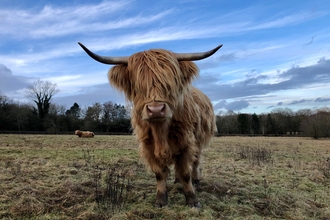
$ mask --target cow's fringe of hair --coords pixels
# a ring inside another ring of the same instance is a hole
[[[178,62],[171,52],[163,50],[152,49],[153,50],[136,53],[129,58],[129,65],[116,65],[109,70],[108,76],[110,84],[121,91],[125,91],[126,99],[136,104],[136,100],[140,100],[147,101],[147,99],[162,100],[166,100],[170,101],[169,105],[174,109],[176,106],[176,99],[184,93],[185,87],[197,76],[199,71],[197,66],[193,62],[185,61]]]

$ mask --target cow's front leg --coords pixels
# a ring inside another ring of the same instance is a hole
[[[167,193],[166,182],[169,172],[170,172],[168,167],[162,163],[161,163],[159,159],[157,159],[154,153],[154,147],[151,145],[146,144],[148,143],[142,143],[140,146],[140,154],[145,158],[147,163],[151,169],[155,174],[157,185],[156,199],[155,206],[158,207],[162,207],[167,205],[168,203],[168,198]]]
[[[183,186],[183,191],[185,196],[186,202],[187,205],[191,207],[196,207],[200,209],[201,205],[197,199],[194,188],[192,184],[192,176],[191,178],[192,168],[193,162],[184,154],[183,154],[176,158],[175,164],[175,168],[177,175],[180,179],[181,182]]]
[[[201,205],[197,199],[195,192],[195,191],[192,184],[191,177],[190,173],[186,173],[183,177],[182,179],[183,189],[186,201],[186,204],[191,207],[195,207],[200,208],[201,206]]]
[[[166,181],[169,171],[168,167],[163,167],[165,168],[161,168],[154,171],[155,173],[156,178],[157,182],[157,189],[156,198],[155,207],[161,207],[159,208],[166,206],[168,203],[168,196],[167,192]]]
[[[197,161],[194,162],[192,168],[192,183],[195,187],[199,187],[200,185],[200,179],[199,181],[200,173],[200,156],[199,158],[198,156]]]

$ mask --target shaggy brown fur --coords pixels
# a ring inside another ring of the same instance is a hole
[[[75,133],[75,135],[78,135],[78,137],[88,138],[92,138],[96,135],[92,132],[88,131],[84,131],[76,130]]]
[[[174,163],[176,180],[180,180],[183,185],[183,189],[186,199],[186,203],[190,206],[200,207],[192,183],[199,184],[199,178],[198,173],[201,157],[202,149],[208,145],[216,129],[215,122],[215,118],[212,105],[207,96],[197,89],[191,86],[191,82],[198,74],[198,68],[193,62],[187,61],[178,61],[171,52],[164,50],[152,50],[133,54],[129,59],[127,65],[116,65],[109,70],[108,76],[110,83],[118,89],[124,92],[128,100],[133,103],[132,115],[132,125],[135,133],[140,144],[140,154],[145,160],[155,174],[157,182],[157,189],[156,206],[161,207],[167,205],[167,201],[166,180],[169,173],[168,166]],[[164,120],[159,121],[147,120],[143,120],[142,116],[148,104],[159,102],[165,103],[165,115]]]

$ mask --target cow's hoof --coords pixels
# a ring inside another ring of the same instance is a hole
[[[169,205],[167,204],[161,204],[155,203],[154,207],[159,208],[167,207]]]
[[[194,204],[187,204],[189,207],[194,208],[200,208],[203,206],[198,202]]]
[[[159,200],[156,201],[154,206],[157,208],[161,208],[169,206],[168,205],[167,201],[157,201]]]
[[[194,206],[194,207],[199,208],[201,208],[203,206],[199,203],[201,202],[197,202]]]
[[[165,193],[159,193],[158,191],[156,198],[155,207],[161,208],[167,206],[168,204],[168,197],[167,192]]]

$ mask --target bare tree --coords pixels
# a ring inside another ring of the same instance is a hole
[[[102,105],[98,102],[96,103],[94,103],[93,106],[90,106],[87,108],[84,120],[84,129],[89,130],[94,130],[94,132],[97,128],[99,126],[102,114]]]
[[[1,93],[1,89],[0,91],[0,107],[2,107],[11,102],[11,100],[5,95]]]
[[[40,119],[42,119],[48,114],[50,106],[50,101],[53,96],[59,92],[59,90],[57,87],[56,83],[52,83],[48,81],[36,80],[38,81],[33,82],[27,89],[26,97],[36,103],[37,107],[37,111]]]
[[[315,112],[315,113],[310,115],[302,120],[301,126],[303,133],[304,131],[305,136],[309,136],[314,138],[315,139],[321,138],[324,137],[329,137],[330,135],[330,131],[329,133],[330,127],[330,113],[329,109],[325,108],[324,109],[320,109]]]

